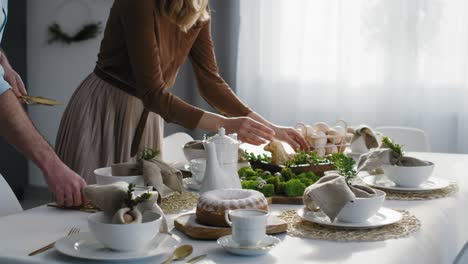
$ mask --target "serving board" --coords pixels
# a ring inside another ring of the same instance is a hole
[[[283,204],[302,205],[303,203],[303,196],[287,197],[289,196],[282,196],[276,195],[278,196],[267,197],[267,200],[269,204]]]
[[[231,228],[225,227],[218,227],[202,225],[196,222],[196,216],[194,212],[190,214],[185,214],[180,216],[174,220],[175,228],[189,237],[194,239],[207,240],[214,240],[227,235],[231,235]],[[283,233],[287,231],[288,225],[284,220],[282,220],[276,216],[272,215],[268,218],[267,227],[267,234],[271,235]]]

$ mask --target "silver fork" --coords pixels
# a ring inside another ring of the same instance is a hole
[[[54,247],[54,246],[56,242],[53,242],[32,252],[27,255],[29,256],[33,256],[39,254],[48,250]],[[80,232],[80,229],[76,227],[72,227],[67,235],[68,236],[73,235],[71,234],[76,234]]]

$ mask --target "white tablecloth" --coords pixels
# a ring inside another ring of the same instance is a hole
[[[468,238],[468,187],[468,179],[466,175],[468,171],[468,155],[439,154],[431,153],[418,153],[414,155],[435,162],[436,166],[434,176],[441,177],[459,182],[460,192],[452,197],[428,201],[386,201],[385,206],[396,209],[405,209],[417,216],[421,221],[422,225],[421,230],[410,237],[379,242],[340,242],[322,241],[292,237],[285,235],[278,236],[283,241],[267,255],[256,257],[243,257],[230,255],[221,249],[212,241],[196,241],[188,238],[176,231],[173,232],[182,238],[183,242],[194,246],[193,256],[201,254],[208,254],[207,261],[201,263],[331,263],[376,263],[380,264],[391,263],[451,263]],[[82,231],[88,231],[86,217],[90,214],[80,212],[59,210],[42,206],[17,215],[0,218],[0,263],[93,263],[63,256],[54,250],[32,257],[26,256],[29,252],[61,237],[73,226],[80,227]],[[300,206],[272,205],[273,212],[299,207]],[[151,259],[127,263],[156,263]]]

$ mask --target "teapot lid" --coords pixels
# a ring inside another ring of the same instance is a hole
[[[239,142],[233,138],[224,134],[226,133],[225,128],[221,127],[218,131],[218,134],[217,134],[206,141],[211,142],[217,144],[239,144]]]

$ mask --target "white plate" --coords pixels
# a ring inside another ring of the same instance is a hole
[[[96,240],[92,234],[88,232],[84,232],[82,233],[74,234],[63,238],[55,243],[55,248],[61,253],[65,255],[77,258],[92,260],[133,260],[154,257],[162,260],[169,257],[170,255],[179,243],[180,239],[173,235],[165,234],[158,234],[153,241],[149,244],[147,248],[140,251],[132,252],[122,252],[110,250]]]
[[[188,161],[178,161],[171,164],[170,165],[178,170],[185,172],[190,172],[190,162]]]
[[[183,181],[185,188],[188,189],[196,191],[199,191],[201,188],[201,184],[196,181],[192,178],[191,177],[189,178],[184,178]]]
[[[258,245],[254,247],[242,247],[236,242],[232,240],[232,235],[228,235],[217,239],[217,243],[227,251],[233,254],[238,255],[242,255],[251,256],[265,254],[282,241],[274,236],[265,235],[265,237],[260,241]]]
[[[313,222],[321,225],[334,227],[352,229],[368,229],[375,228],[392,224],[396,223],[402,219],[402,214],[394,210],[384,207],[382,207],[374,216],[370,217],[367,221],[360,223],[351,223],[343,222],[336,220],[333,222],[331,222],[327,215],[326,215],[321,211],[311,211],[303,208],[303,209],[298,210],[297,214],[302,218],[307,221]]]
[[[384,190],[396,191],[401,192],[428,192],[445,188],[449,186],[450,182],[444,179],[439,178],[435,177],[431,177],[426,181],[417,187],[404,187],[396,185],[393,181],[389,180],[385,175],[366,175],[361,177],[364,183],[372,187],[378,188]]]

